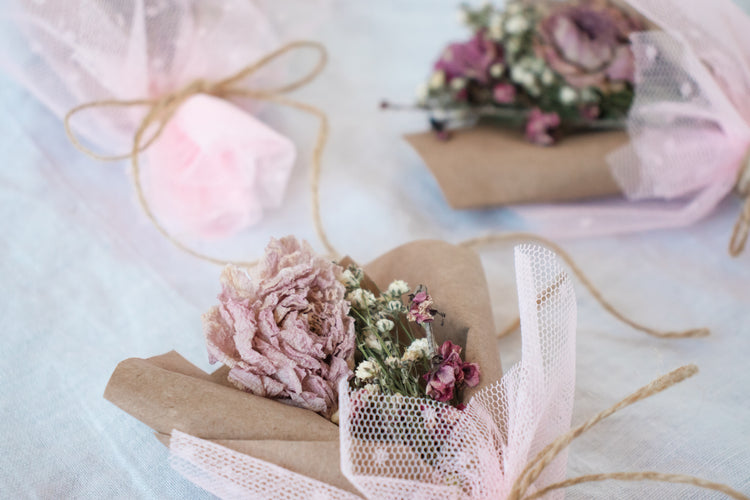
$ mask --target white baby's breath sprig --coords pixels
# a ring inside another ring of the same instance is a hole
[[[374,351],[378,352],[382,350],[382,345],[380,339],[376,335],[372,333],[368,333],[365,337],[365,345]]]
[[[353,290],[347,294],[346,299],[356,307],[363,309],[368,308],[376,303],[376,299],[373,293],[367,290],[359,288]]]
[[[402,280],[395,280],[390,283],[387,289],[387,294],[394,298],[398,298],[410,291],[408,284]]]
[[[407,362],[417,362],[423,359],[429,358],[430,354],[430,346],[427,338],[421,338],[419,339],[415,339],[407,348],[402,358],[402,361]]]
[[[391,331],[395,327],[395,323],[388,319],[379,319],[376,323],[377,330],[383,333],[387,333]]]
[[[578,99],[578,94],[575,89],[569,86],[562,86],[559,91],[558,98],[561,103],[565,105],[570,105],[575,103]]]
[[[446,83],[446,77],[445,72],[441,70],[436,70],[438,71],[433,72],[429,80],[428,84],[430,88],[434,90],[438,90],[444,87]]]
[[[530,24],[528,20],[521,13],[512,15],[505,21],[504,28],[505,32],[511,35],[520,35],[524,33],[529,30]]]
[[[355,371],[355,377],[361,381],[365,381],[372,380],[380,372],[379,367],[377,363],[371,360],[365,360],[360,363],[357,367]]]

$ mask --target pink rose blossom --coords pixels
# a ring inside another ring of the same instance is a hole
[[[493,90],[493,94],[494,100],[498,103],[504,104],[508,104],[512,103],[515,99],[516,95],[516,91],[515,87],[511,84],[507,83],[500,83],[495,86]]]
[[[559,115],[556,113],[544,113],[538,108],[533,108],[529,115],[525,131],[526,139],[535,144],[546,146],[554,144],[554,139],[551,132],[559,126],[561,122]]]
[[[354,321],[348,314],[350,305],[344,298],[345,288],[338,279],[343,269],[315,254],[307,243],[287,237],[269,242],[262,261],[251,277],[242,269],[229,265],[222,274],[222,291],[219,296],[220,304],[204,314],[203,321],[210,362],[221,362],[231,368],[227,379],[239,388],[259,396],[273,398],[292,405],[312,410],[328,417],[333,414],[337,406],[337,382],[352,373],[347,362],[353,355],[355,347]]]

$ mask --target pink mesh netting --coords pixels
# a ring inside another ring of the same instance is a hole
[[[463,411],[432,400],[370,394],[362,390],[350,393],[346,380],[341,380],[340,403],[341,472],[365,497],[374,499],[505,498],[528,461],[556,437],[569,429],[574,398],[576,305],[572,284],[550,251],[536,246],[521,245],[515,251],[523,344],[521,361],[507,372],[502,379],[474,396]],[[337,498],[351,498],[350,494],[262,461],[242,455],[217,445],[175,432],[170,447],[177,470],[190,480],[220,496],[242,495],[253,498],[299,498],[311,491]],[[565,476],[566,456],[562,453],[537,480],[531,490],[562,480]],[[551,498],[559,498],[563,494],[557,491]]]
[[[229,449],[220,445],[194,437],[173,429],[170,442],[170,463],[172,467],[195,484],[221,498],[228,499],[296,499],[305,498],[311,500],[352,500],[359,497],[347,492],[282,468],[278,466]]]
[[[729,0],[718,0],[708,3],[701,0],[626,0],[630,4],[664,30],[632,35],[633,48],[636,60],[636,96],[628,120],[630,144],[612,154],[609,159],[613,174],[629,201],[601,202],[565,206],[528,208],[521,211],[540,222],[540,229],[551,236],[566,237],[634,231],[689,225],[707,214],[732,190],[750,145],[750,106],[746,97],[750,90],[750,20],[745,13]]]

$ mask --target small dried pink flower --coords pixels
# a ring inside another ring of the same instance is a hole
[[[526,139],[531,142],[539,145],[546,146],[552,145],[555,141],[551,133],[560,125],[561,121],[558,113],[544,113],[538,108],[533,108],[529,114],[525,132]]]
[[[220,303],[202,316],[210,363],[220,362],[231,368],[227,379],[239,388],[262,397],[273,398],[292,405],[312,410],[328,417],[333,414],[337,406],[337,382],[351,373],[347,362],[353,355],[355,347],[354,321],[348,314],[350,305],[345,299],[345,287],[337,279],[343,271],[340,267],[315,254],[308,244],[291,237],[269,242],[262,261],[251,278],[243,269],[229,265],[222,274],[222,291],[219,297]]]
[[[480,372],[478,364],[463,362],[460,356],[462,348],[448,340],[440,346],[438,353],[441,360],[439,365],[431,372],[423,376],[427,383],[426,394],[437,401],[446,402],[452,401],[456,395],[456,392],[464,386],[475,387],[479,382]]]
[[[432,298],[428,295],[426,291],[420,291],[415,294],[411,302],[410,308],[407,314],[407,320],[421,324],[428,323],[433,321],[435,312],[432,308],[433,302]]]
[[[437,369],[430,373],[425,375],[427,381],[426,394],[433,399],[440,402],[450,402],[454,397],[454,393],[456,382],[454,369],[448,365],[440,365]]]
[[[502,104],[509,104],[515,101],[516,95],[516,91],[515,87],[511,84],[507,83],[499,83],[494,87],[493,92],[493,97],[496,102]]]
[[[464,78],[485,83],[490,79],[490,68],[493,64],[502,63],[504,59],[501,46],[492,40],[485,36],[484,32],[480,31],[470,41],[450,44],[445,50],[441,58],[434,66],[435,70],[444,72],[448,81],[457,78]]]

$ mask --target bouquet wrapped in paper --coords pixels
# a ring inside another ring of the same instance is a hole
[[[171,448],[172,464],[186,477],[221,497],[296,498],[405,498],[411,492],[419,498],[486,498],[486,493],[506,493],[527,461],[553,438],[569,428],[574,384],[575,300],[569,280],[549,252],[538,247],[520,247],[516,252],[524,330],[524,360],[503,377],[484,274],[478,255],[467,249],[436,241],[413,242],[388,253],[363,268],[362,276],[311,255],[307,247],[287,238],[271,244],[261,267],[251,278],[235,268],[224,273],[221,304],[204,315],[210,357],[227,365],[209,376],[174,352],[150,359],[126,359],[115,369],[104,396],[155,430],[158,437]],[[402,325],[382,324],[377,321],[362,323],[362,308],[357,302],[381,299]],[[352,317],[330,305],[337,302],[342,289],[329,282],[333,271],[346,291]],[[547,484],[563,478],[565,458],[556,461],[537,484]],[[389,342],[401,342],[401,359],[385,362]],[[425,289],[398,301],[406,283],[425,283]],[[322,353],[300,345],[312,334],[316,342],[323,336]],[[380,323],[382,333],[374,340],[367,326]],[[318,352],[317,361],[302,359],[300,351]],[[315,318],[301,323],[302,311],[316,311]],[[439,347],[427,358],[427,337]],[[417,384],[414,395],[404,395],[408,381]],[[355,330],[352,339],[328,333]],[[254,313],[246,313],[252,303],[263,304]],[[378,295],[365,293],[391,283]],[[298,299],[300,290],[307,290],[303,305]],[[411,377],[424,364],[424,376]],[[478,474],[482,470],[498,470],[498,474]]]
[[[530,244],[516,247],[516,265],[523,344],[521,361],[502,375],[485,277],[478,256],[468,249],[436,241],[413,242],[393,250],[361,269],[348,258],[337,265],[314,253],[307,244],[290,237],[270,242],[260,266],[249,271],[230,265],[224,270],[219,303],[203,316],[210,361],[225,365],[210,376],[174,352],[148,359],[130,359],[119,363],[106,388],[105,397],[155,430],[156,436],[170,448],[171,465],[189,480],[222,498],[327,499],[525,499],[562,496],[561,489],[587,480],[626,479],[682,482],[722,491],[739,500],[748,498],[724,485],[685,476],[650,473],[612,473],[565,481],[567,444],[616,410],[663,390],[697,372],[695,366],[685,366],[653,382],[578,427],[570,429],[575,381],[576,304],[571,282],[551,251]],[[407,282],[422,284],[412,290]]]
[[[464,18],[475,34],[469,42],[451,44],[438,59],[428,83],[421,90],[422,107],[431,110],[434,133],[413,134],[407,137],[434,173],[449,203],[456,208],[474,208],[530,202],[540,203],[595,198],[610,198],[585,204],[519,207],[519,212],[530,219],[536,229],[552,237],[571,237],[645,230],[688,225],[709,214],[734,188],[746,200],[748,192],[748,113],[744,90],[750,83],[750,66],[747,48],[750,18],[730,0],[721,0],[708,5],[697,0],[686,2],[583,0],[539,1],[510,1],[502,11],[488,5],[478,9],[464,8]],[[733,232],[729,251],[735,256],[743,250],[750,225],[750,202],[746,202]]]
[[[450,205],[456,208],[478,208],[501,204],[570,200],[613,195],[620,191],[606,167],[605,155],[627,143],[625,119],[632,102],[635,77],[634,59],[629,40],[631,34],[645,28],[645,20],[633,12],[606,0],[508,1],[501,9],[487,3],[476,9],[464,4],[460,11],[462,20],[472,32],[471,40],[449,44],[435,62],[431,76],[419,89],[420,106],[430,113],[433,132],[412,134],[406,137],[435,175]]]

